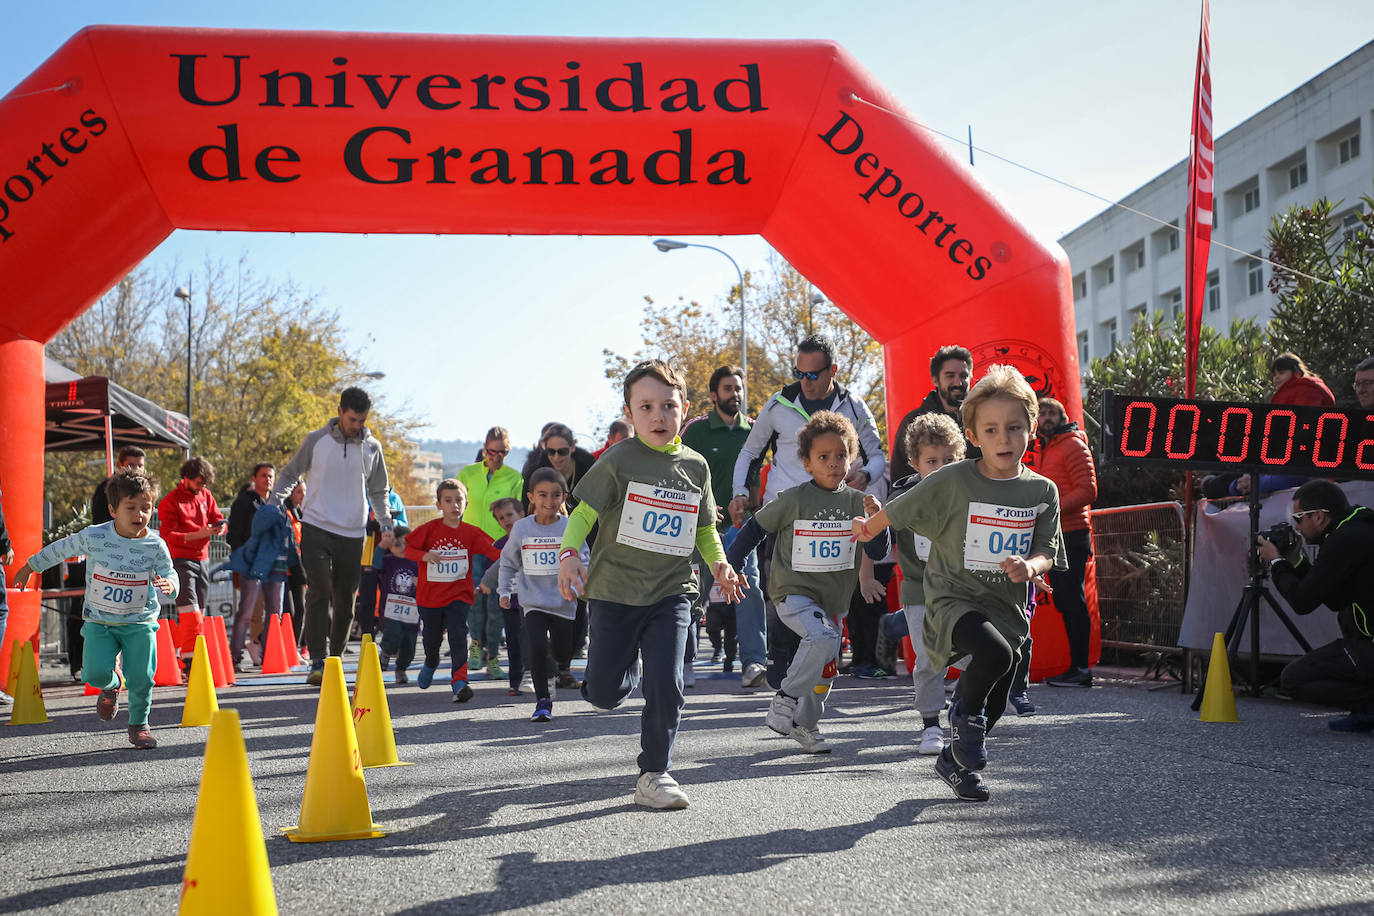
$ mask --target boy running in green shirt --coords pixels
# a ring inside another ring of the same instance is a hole
[[[978,773],[987,763],[984,736],[1005,709],[1019,649],[1029,630],[1026,583],[1053,567],[1068,568],[1059,525],[1059,499],[1056,484],[1020,464],[1038,415],[1037,396],[1014,367],[993,364],[963,402],[962,415],[968,442],[981,449],[982,457],[948,465],[893,500],[884,511],[852,521],[854,537],[865,542],[890,525],[922,535],[932,542],[923,582],[927,608],[921,635],[934,668],[938,671],[963,654],[972,656],[957,685],[950,712],[951,742],[937,758],[936,771],[962,800],[985,801],[990,796]]]
[[[618,707],[641,679],[635,669],[642,655],[644,707],[641,722],[640,773],[633,802],[651,808],[685,808],[690,801],[669,773],[673,746],[684,703],[682,672],[690,610],[697,588],[690,561],[694,546],[700,552],[730,600],[739,601],[742,582],[725,558],[715,525],[716,510],[708,465],[701,455],[682,445],[678,436],[687,406],[684,383],[671,367],[658,359],[637,364],[624,379],[625,416],[634,427],[635,436],[611,446],[573,488],[579,504],[570,518],[560,546],[559,589],[565,599],[587,598],[589,611],[589,648],[582,696],[598,710]],[[577,553],[598,519],[601,526],[591,552],[589,572]]]

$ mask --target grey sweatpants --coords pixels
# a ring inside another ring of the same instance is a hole
[[[309,524],[302,524],[301,563],[308,585],[305,612],[305,639],[312,663],[325,659],[326,637],[328,633],[328,654],[340,656],[346,644],[353,619],[354,606],[361,575],[364,537],[343,537]]]
[[[779,620],[802,639],[780,687],[783,693],[798,700],[793,719],[795,723],[809,729],[815,729],[823,713],[824,703],[837,672],[837,660],[842,641],[839,625],[812,600],[802,596],[786,596],[775,602]]]
[[[909,632],[916,655],[916,660],[912,676],[916,709],[924,717],[936,717],[945,706],[944,680],[945,669],[934,670],[922,637],[926,609],[924,605],[903,605],[903,612],[908,623]]]

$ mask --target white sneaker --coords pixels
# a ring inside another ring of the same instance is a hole
[[[743,669],[741,680],[741,686],[746,688],[759,687],[763,686],[766,682],[766,668],[756,663],[751,663]]]
[[[263,658],[262,648],[255,642],[250,641],[247,645],[247,653],[253,665],[259,667],[261,666]]]
[[[796,699],[779,692],[773,696],[765,721],[769,728],[780,735],[787,736],[791,734],[794,717],[797,703]]]
[[[684,688],[694,688],[696,683],[696,677],[692,661],[684,661],[683,666],[682,676]]]
[[[942,729],[937,725],[925,728],[921,734],[918,750],[919,755],[935,756],[941,753],[945,745],[944,734]]]
[[[520,688],[523,690],[533,690],[532,672],[528,669],[526,669],[523,674],[520,684]]]
[[[0,706],[8,706],[13,704],[13,697],[2,690],[0,690]]]
[[[689,806],[690,801],[671,775],[666,772],[648,772],[641,775],[638,780],[633,800],[635,804],[654,809],[681,809]]]
[[[832,749],[817,729],[810,729],[795,723],[791,726],[789,735],[800,744],[805,752],[811,754],[819,754],[830,753]]]

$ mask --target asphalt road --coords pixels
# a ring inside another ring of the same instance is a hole
[[[1039,716],[1005,720],[989,740],[991,802],[958,802],[913,747],[918,719],[901,684],[839,678],[822,726],[835,753],[809,757],[762,725],[766,693],[741,691],[736,678],[703,676],[689,694],[673,770],[693,801],[684,811],[650,812],[632,805],[640,700],[603,715],[563,690],[551,724],[531,724],[532,697],[507,698],[504,684],[478,680],[473,702],[454,706],[446,690],[388,687],[400,756],[415,766],[366,771],[374,819],[393,831],[379,840],[292,845],[277,832],[298,819],[318,693],[300,684],[255,684],[251,677],[220,693],[220,705],[240,710],[279,910],[299,914],[552,912],[665,913],[1371,913],[1374,904],[1374,736],[1331,734],[1324,725],[1332,712],[1273,700],[1239,700],[1241,724],[1201,724],[1177,690],[1151,692],[1132,679],[1100,677],[1093,691],[1032,688]],[[0,728],[0,913],[173,913],[177,905],[207,728],[180,728],[181,690],[157,689],[152,719],[161,748],[137,753],[126,744],[124,710],[113,724],[100,722],[77,687],[48,688],[49,724]]]

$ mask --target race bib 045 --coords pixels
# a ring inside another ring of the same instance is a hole
[[[829,572],[850,570],[854,567],[856,545],[850,536],[851,522],[847,520],[829,520],[799,519],[793,523],[793,534],[791,560],[792,570],[799,572]]]
[[[1001,561],[1013,556],[1027,556],[1030,551],[1038,511],[1036,507],[1010,507],[978,502],[970,503],[964,550],[964,565],[966,569],[982,571],[1000,571]]]
[[[618,543],[656,553],[675,556],[691,556],[694,547],[701,494],[632,482],[628,486],[616,539]]]

